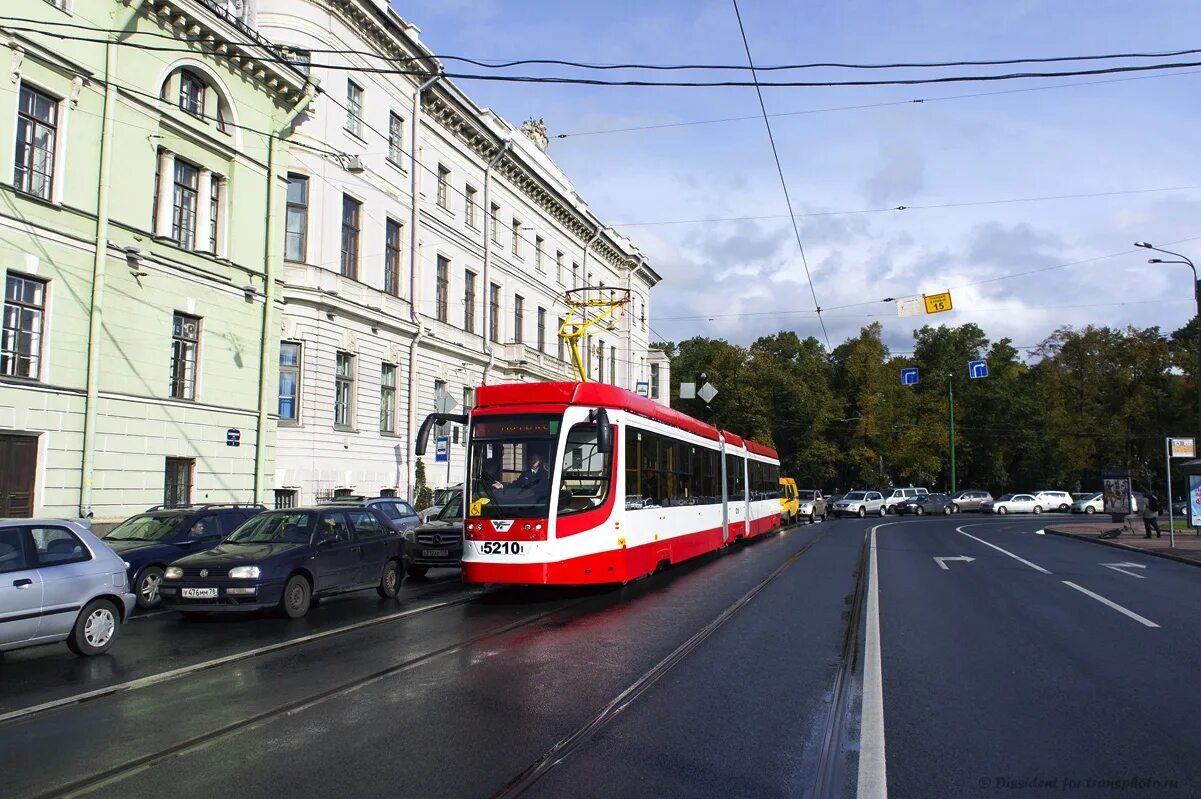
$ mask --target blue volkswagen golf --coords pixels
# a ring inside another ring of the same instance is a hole
[[[166,568],[160,590],[164,607],[189,613],[200,612],[246,611],[273,607],[292,619],[305,616],[314,598],[374,587],[382,598],[397,597],[401,584],[403,564],[403,539],[373,507],[321,507],[267,511],[249,519],[217,547],[177,559]]]

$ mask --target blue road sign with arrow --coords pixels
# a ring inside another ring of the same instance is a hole
[[[918,368],[901,368],[901,384],[906,386],[918,384]]]
[[[974,379],[986,378],[989,375],[987,362],[984,360],[978,360],[974,361],[970,361],[968,365],[969,369],[969,378]]]

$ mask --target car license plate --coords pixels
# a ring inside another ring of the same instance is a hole
[[[181,596],[186,599],[205,599],[218,598],[218,588],[181,588]]]
[[[449,550],[445,549],[424,549],[422,552],[423,557],[447,557],[449,554]]]

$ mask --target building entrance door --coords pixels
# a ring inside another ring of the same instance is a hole
[[[36,436],[0,434],[0,517],[33,517],[33,499],[36,473],[38,440]]]

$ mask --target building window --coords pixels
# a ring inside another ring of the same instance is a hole
[[[543,257],[544,239],[540,236],[535,236],[535,267],[539,272],[543,272]]]
[[[173,325],[170,396],[173,398],[191,400],[195,399],[195,393],[198,359],[200,318],[176,312],[173,317]]]
[[[344,428],[352,428],[354,418],[354,363],[355,357],[351,354],[339,351],[336,356],[335,394],[334,403],[334,421],[335,427]]]
[[[278,409],[280,422],[297,422],[299,397],[301,361],[301,344],[294,342],[281,342],[279,360],[279,404]]]
[[[564,340],[561,334],[557,334],[557,348],[556,357],[560,360],[565,360],[565,345]],[[562,331],[565,320],[563,317],[558,317],[558,331]]]
[[[352,134],[361,138],[363,123],[363,89],[352,81],[347,80],[347,115],[345,129]]]
[[[500,343],[500,325],[499,321],[500,313],[500,286],[494,283],[490,285],[489,308],[489,337],[492,342]]]
[[[580,287],[580,267],[578,263],[574,262],[572,264],[572,288],[575,289]]]
[[[451,174],[450,170],[439,163],[437,174],[437,190],[436,199],[437,205],[443,208],[449,209],[449,187]]]
[[[644,331],[646,328],[646,304],[644,300],[640,302],[640,316],[641,326]]]
[[[449,259],[444,256],[438,255],[436,263],[436,279],[435,290],[436,316],[439,322],[448,322],[449,267]]]
[[[276,489],[274,492],[274,508],[278,510],[294,508],[297,504],[297,491],[293,489]]]
[[[288,173],[285,243],[285,259],[294,262],[304,262],[306,258],[306,243],[309,179],[305,176],[293,173]]]
[[[388,147],[388,159],[397,166],[401,165],[404,155],[404,120],[394,112],[391,112],[389,118]]]
[[[477,212],[477,190],[469,184],[465,188],[465,219],[467,226],[474,229],[478,227]]]
[[[474,333],[475,328],[474,323],[475,316],[474,312],[476,301],[476,273],[466,269],[464,276],[464,330],[468,333]]]
[[[524,298],[520,295],[515,295],[514,300],[514,343],[523,343],[524,311]]]
[[[558,284],[565,285],[564,254],[562,251],[556,251],[556,271]]]
[[[545,352],[546,348],[546,308],[539,307],[537,310],[537,347],[539,352]]]
[[[650,397],[654,399],[658,399],[660,395],[659,390],[659,364],[652,364],[650,367],[650,384],[649,389]]]
[[[49,200],[52,195],[57,129],[58,101],[23,84],[20,89],[16,141],[14,183],[18,190]]]
[[[164,505],[172,506],[191,505],[194,467],[195,463],[194,459],[166,457]]]
[[[340,270],[342,275],[356,279],[359,265],[359,248],[361,203],[344,194],[342,213],[341,255]]]
[[[38,379],[40,375],[40,358],[44,321],[46,283],[42,281],[11,273],[7,273],[3,315],[2,341],[0,345],[0,374],[5,376]]]
[[[178,106],[181,110],[198,117],[204,117],[205,83],[189,71],[183,70],[180,74],[179,83]]]
[[[174,184],[171,238],[187,250],[195,249],[196,223],[199,181],[199,169],[177,157],[174,161]]]
[[[512,219],[512,254],[517,257],[521,257],[521,240],[522,226],[519,219]]]
[[[210,199],[209,212],[208,251],[215,255],[219,254],[218,243],[222,179],[217,175],[210,175]]]
[[[386,219],[384,278],[384,291],[388,294],[400,297],[401,271],[401,255],[402,225],[391,219]]]
[[[498,222],[500,207],[498,204],[492,203],[490,206],[490,218],[489,222],[490,228],[490,235],[493,242],[499,243]]]
[[[380,410],[380,433],[394,433],[396,428],[396,381],[397,369],[395,365],[384,363],[381,367]]]

